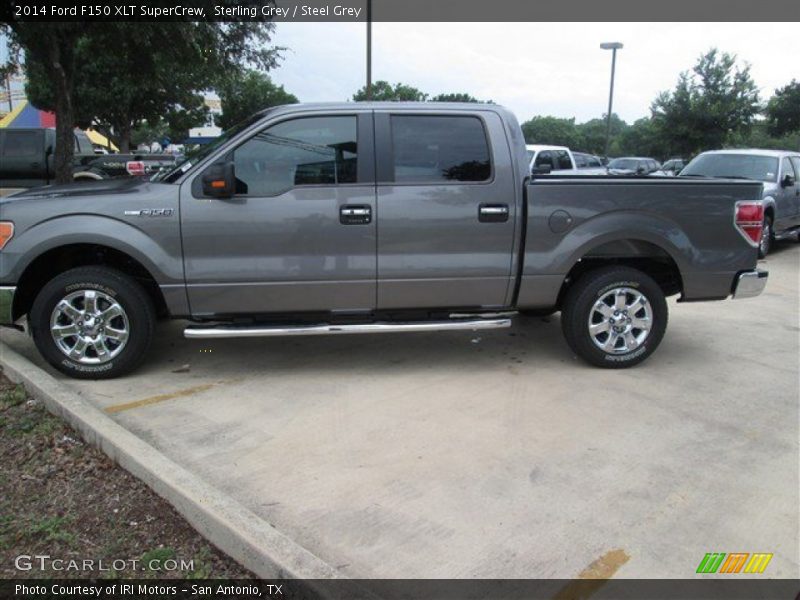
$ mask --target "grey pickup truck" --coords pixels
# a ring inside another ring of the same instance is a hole
[[[681,302],[757,296],[765,286],[767,273],[756,269],[763,214],[761,183],[704,179],[547,176],[530,178],[523,136],[514,115],[499,106],[467,104],[344,103],[277,107],[260,113],[225,133],[198,155],[149,180],[110,180],[40,188],[4,198],[0,209],[0,323],[21,328],[24,315],[38,350],[54,367],[76,378],[108,378],[130,371],[147,356],[157,316],[187,319],[186,338],[215,338],[504,328],[516,312],[561,312],[562,329],[572,350],[593,365],[615,368],[639,364],[658,347],[667,326],[667,296],[680,295]]]

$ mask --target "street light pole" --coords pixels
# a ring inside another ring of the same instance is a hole
[[[372,101],[372,0],[367,0],[367,12],[366,10],[367,25],[366,62],[366,96],[368,101]]]
[[[612,59],[611,74],[609,98],[607,116],[607,126],[605,146],[605,159],[608,160],[610,140],[611,121],[613,102],[616,56],[617,50],[623,48],[623,44],[619,42],[611,42],[609,43],[601,43],[600,48],[605,50],[612,49]]]

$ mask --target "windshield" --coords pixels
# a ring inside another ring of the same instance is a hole
[[[638,166],[638,161],[631,159],[619,158],[611,161],[608,165],[608,169],[613,169],[630,170],[635,171]]]
[[[688,164],[681,172],[680,176],[701,176],[719,178],[743,178],[767,182],[777,182],[778,164],[778,159],[774,157],[742,154],[705,154],[697,157]]]
[[[163,170],[154,175],[151,181],[159,181],[167,183],[172,183],[189,170],[194,165],[208,156],[240,132],[265,116],[270,111],[261,111],[256,113],[225,131],[219,136],[209,143],[198,147],[195,150],[187,152],[185,157],[170,169]]]

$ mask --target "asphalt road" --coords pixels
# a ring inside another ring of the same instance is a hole
[[[780,243],[765,263],[771,273],[765,293],[756,299],[690,304],[670,303],[670,324],[660,349],[643,366],[612,372],[589,367],[572,356],[561,337],[559,319],[520,318],[512,329],[479,333],[404,334],[204,341],[183,340],[181,322],[161,325],[152,358],[131,377],[105,382],[63,381],[181,465],[202,476],[347,575],[361,577],[518,577],[573,578],[601,563],[604,577],[691,578],[706,552],[774,552],[763,577],[800,577],[800,469],[798,404],[800,397],[800,244]],[[42,361],[26,336],[5,330],[2,339],[40,365]]]

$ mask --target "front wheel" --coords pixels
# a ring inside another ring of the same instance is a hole
[[[668,311],[665,296],[659,285],[645,273],[629,267],[606,267],[584,274],[566,294],[562,312],[562,330],[571,349],[582,358],[593,365],[606,368],[625,368],[640,363],[653,353],[660,343],[666,330]]]
[[[133,369],[143,360],[152,339],[155,320],[155,312],[150,298],[137,282],[123,273],[104,267],[82,267],[67,271],[48,282],[37,295],[30,312],[30,323],[33,339],[42,356],[57,369],[75,378],[90,379],[101,379],[117,377]]]

